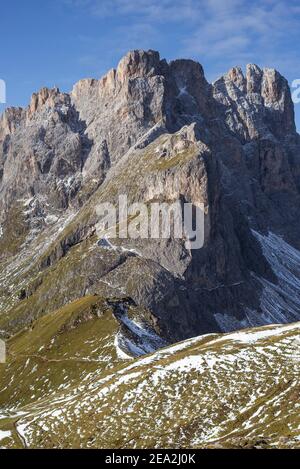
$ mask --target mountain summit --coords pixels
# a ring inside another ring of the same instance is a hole
[[[130,299],[136,305],[135,314],[157,337],[151,341],[154,348],[161,341],[172,342],[205,333],[231,331],[239,328],[300,320],[300,243],[299,239],[300,179],[300,138],[295,129],[293,104],[288,83],[277,71],[248,64],[245,75],[238,66],[211,84],[207,82],[201,65],[191,60],[176,60],[169,63],[161,59],[158,52],[137,50],[128,53],[117,66],[99,80],[85,79],[77,83],[70,94],[45,88],[34,94],[28,108],[8,108],[0,119],[0,328],[3,337],[8,337],[33,323],[38,318],[82,297],[96,295],[106,298]],[[205,241],[202,249],[191,251],[179,239],[144,240],[118,239],[106,245],[97,238],[96,226],[99,219],[96,208],[100,202],[116,203],[119,194],[126,194],[130,203],[181,200],[196,206],[203,203],[205,215]],[[145,350],[138,335],[128,331],[123,342],[124,351],[134,350],[131,339],[141,353]]]

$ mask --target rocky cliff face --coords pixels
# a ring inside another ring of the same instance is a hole
[[[189,60],[178,60],[168,63],[153,51],[134,51],[127,54],[117,67],[100,80],[81,80],[68,95],[57,90],[43,89],[33,97],[27,109],[7,109],[0,120],[0,207],[1,211],[0,266],[0,327],[4,334],[11,334],[38,317],[85,295],[94,294],[110,297],[130,297],[148,314],[140,313],[156,333],[171,341],[207,332],[232,330],[240,327],[292,321],[300,319],[300,251],[298,214],[300,207],[300,139],[295,129],[293,105],[287,81],[276,71],[248,65],[245,76],[240,68],[234,68],[214,83],[209,85],[200,64]],[[170,201],[179,199],[196,205],[203,203],[205,210],[205,243],[202,249],[190,251],[181,240],[114,240],[106,246],[97,237],[95,228],[98,220],[96,207],[99,202],[116,202],[119,194],[127,194],[130,202]]]

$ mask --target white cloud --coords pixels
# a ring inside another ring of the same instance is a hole
[[[299,17],[295,12],[296,2],[290,1],[261,0],[251,3],[245,0],[230,0],[226,2],[219,0],[208,0],[203,12],[191,34],[186,36],[182,42],[181,53],[205,61],[215,60],[217,70],[219,66],[219,62],[227,64],[227,68],[233,65],[242,65],[246,62],[255,62],[262,65],[278,67],[280,63],[293,64],[294,69],[298,68],[296,57],[298,53],[285,44],[293,42],[293,36],[296,43],[299,32]],[[285,67],[282,71],[287,74],[293,73]]]
[[[195,12],[200,13],[203,6],[203,0],[117,0],[65,0],[65,3],[69,6],[76,8],[83,8],[92,15],[102,18],[118,15],[123,16],[129,15],[138,16],[142,16],[146,18],[150,21],[156,21],[160,22],[166,20],[170,21],[195,20]]]
[[[110,37],[102,38],[105,47],[111,47],[116,54],[123,53],[128,49],[137,48],[163,48],[167,43],[167,49],[174,49],[174,56],[194,57],[204,63],[209,62],[211,76],[223,67],[223,72],[230,66],[253,62],[268,66],[277,66],[284,64],[283,73],[292,74],[292,70],[286,68],[294,65],[295,73],[299,70],[299,53],[289,45],[294,42],[296,50],[299,33],[300,9],[298,0],[256,0],[252,2],[248,0],[86,0],[65,0],[71,9],[79,9],[98,20],[118,18],[118,26],[113,26]],[[169,44],[176,37],[176,44]]]

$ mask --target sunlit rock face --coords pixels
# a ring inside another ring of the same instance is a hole
[[[110,297],[130,297],[145,313],[140,313],[164,340],[172,341],[201,334],[275,322],[289,322],[300,318],[300,302],[290,300],[292,285],[298,285],[300,274],[299,252],[300,166],[300,139],[295,129],[293,104],[287,82],[277,71],[248,64],[245,72],[236,66],[212,84],[208,83],[201,65],[191,60],[177,60],[167,63],[154,51],[131,51],[102,78],[80,80],[69,94],[45,88],[34,94],[27,109],[6,109],[0,121],[0,328],[7,336],[39,317],[83,296],[94,294]],[[101,202],[117,203],[118,194],[127,194],[130,202],[179,201],[204,206],[205,216],[204,246],[196,251],[187,249],[183,240],[171,238],[159,240],[117,240],[107,247],[96,238],[97,204]],[[283,253],[275,262],[271,250]],[[273,306],[280,295],[280,310]]]

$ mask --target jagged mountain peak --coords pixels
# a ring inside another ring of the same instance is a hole
[[[290,135],[295,135],[296,131],[294,116],[294,107],[289,86],[287,81],[276,69],[266,68],[260,69],[257,65],[249,64],[246,69],[245,75],[240,67],[234,67],[227,73],[213,83],[214,93],[215,98],[221,105],[225,106],[225,111],[228,115],[227,122],[231,130],[232,130],[243,139],[250,140],[254,138],[265,136],[270,139],[279,139],[286,138]]]
[[[299,249],[297,213],[300,187],[299,140],[293,121],[293,107],[287,82],[278,72],[249,64],[245,73],[236,66],[213,84],[209,84],[199,63],[185,58],[168,62],[160,59],[159,52],[136,50],[128,53],[117,66],[100,79],[86,79],[77,83],[70,94],[44,88],[34,95],[27,109],[9,109],[2,115],[0,127],[0,159],[1,257],[6,260],[23,252],[44,236],[50,237],[46,250],[35,245],[38,254],[33,263],[37,272],[60,263],[68,253],[94,236],[97,217],[95,205],[97,201],[115,202],[118,194],[125,192],[131,201],[171,200],[177,197],[190,203],[204,203],[206,214],[205,247],[197,252],[187,253],[180,242],[173,240],[156,245],[145,240],[125,248],[125,252],[140,252],[138,256],[122,255],[122,247],[114,249],[113,274],[107,273],[101,262],[97,264],[97,249],[92,248],[86,258],[92,273],[86,280],[84,272],[75,291],[65,296],[71,300],[91,289],[96,293],[103,288],[103,277],[109,276],[109,293],[126,291],[136,302],[150,309],[161,323],[161,331],[169,337],[184,338],[191,334],[229,328],[262,323],[261,316],[268,322],[273,312],[266,312],[260,303],[264,283],[253,278],[265,279],[275,285],[274,273],[251,229],[266,235],[270,230]],[[17,216],[20,223],[20,235],[16,243],[10,243],[12,232],[9,220]],[[121,276],[121,284],[133,270],[134,282],[123,288],[113,276]],[[38,298],[42,287],[35,284],[25,290]],[[139,276],[146,270],[151,278],[158,278],[154,284]],[[299,308],[296,304],[288,316],[298,319]],[[26,318],[26,305],[22,302],[20,317]],[[160,279],[166,276],[166,287],[162,293]],[[178,318],[178,305],[182,305],[183,316]],[[35,310],[39,313],[46,309],[41,304]],[[63,293],[55,306],[61,306]],[[140,282],[142,286],[136,289],[132,286]],[[68,226],[68,219],[75,220]]]
[[[42,111],[43,107],[46,106],[49,108],[54,108],[59,105],[68,104],[70,103],[70,98],[68,94],[60,92],[58,87],[51,88],[43,87],[37,93],[33,93],[30,102],[29,106],[27,109],[27,115],[29,119],[36,113]]]
[[[130,78],[132,79],[147,76],[155,75],[159,74],[160,70],[161,62],[159,52],[151,50],[146,51],[142,50],[134,50],[127,53],[120,61],[116,70],[116,77],[121,83]]]

